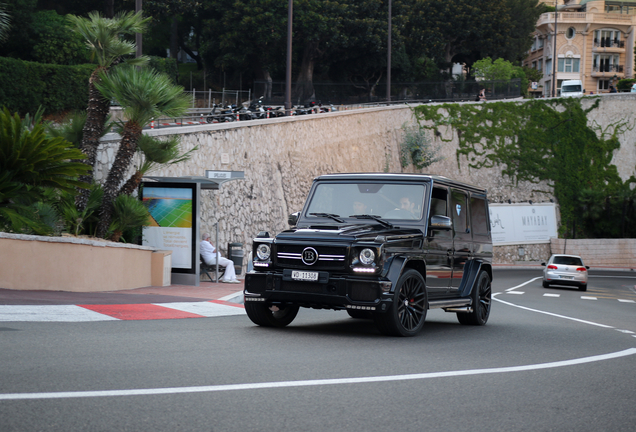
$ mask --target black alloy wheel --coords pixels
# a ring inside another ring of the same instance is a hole
[[[263,302],[245,302],[245,309],[248,316],[252,322],[260,326],[269,327],[276,327],[281,328],[287,326],[294,320],[297,315],[300,307],[296,305],[270,305]]]
[[[472,311],[468,313],[461,312],[457,312],[457,317],[459,322],[464,325],[475,325],[479,326],[487,324],[491,308],[492,298],[492,290],[490,277],[486,271],[481,271],[471,294],[472,300]]]
[[[423,278],[419,272],[413,269],[410,269],[405,271],[399,279],[396,286],[392,305],[386,313],[376,313],[375,318],[375,322],[378,329],[382,334],[397,336],[414,336],[418,334],[422,328],[426,318],[428,307],[427,294],[425,282]]]

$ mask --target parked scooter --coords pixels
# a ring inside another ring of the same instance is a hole
[[[232,122],[236,120],[236,116],[231,107],[232,106],[224,107],[221,105],[214,104],[211,112],[206,118],[207,123],[222,122]]]

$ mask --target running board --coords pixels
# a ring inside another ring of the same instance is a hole
[[[465,308],[470,307],[472,302],[471,298],[457,298],[459,299],[436,300],[429,301],[429,309],[434,309],[441,308],[450,311],[451,307],[452,309],[461,308]],[[466,309],[461,310],[465,313]]]

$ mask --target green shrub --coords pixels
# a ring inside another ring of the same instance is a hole
[[[85,110],[87,106],[88,94],[88,81],[95,66],[90,64],[75,66],[67,66],[38,63],[0,57],[0,101],[11,111],[24,115],[29,112],[35,112],[39,107],[43,108],[45,114],[56,113],[71,110]]]
[[[176,84],[177,82],[179,71],[178,65],[176,59],[156,57],[151,55],[150,60],[148,65],[158,71],[166,74],[171,77]]]
[[[621,91],[625,91],[629,92],[630,91],[633,84],[636,83],[636,79],[623,79],[619,80],[616,86],[618,91],[621,92]]]

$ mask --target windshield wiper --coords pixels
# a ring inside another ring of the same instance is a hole
[[[309,215],[319,217],[325,217],[330,218],[340,223],[344,223],[344,220],[340,218],[340,215],[327,213],[309,213]]]
[[[393,228],[392,224],[382,219],[380,216],[376,215],[362,214],[358,214],[360,215],[353,215],[349,216],[349,217],[361,219],[372,219],[376,221],[389,228]]]

